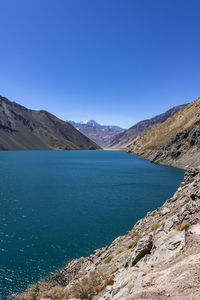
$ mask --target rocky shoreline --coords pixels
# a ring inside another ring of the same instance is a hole
[[[200,168],[192,168],[186,171],[184,179],[174,196],[166,201],[163,206],[149,213],[142,219],[136,223],[132,230],[114,240],[111,245],[97,250],[91,256],[73,260],[49,281],[42,281],[29,287],[23,294],[15,295],[11,298],[19,300],[27,300],[38,299],[43,300],[74,299],[115,300],[148,299],[179,299],[184,300],[195,299],[200,299],[200,210]]]
[[[179,133],[168,141],[152,150],[147,151],[140,156],[141,159],[146,159],[154,163],[162,165],[166,165],[175,167],[185,169],[189,167],[195,167],[200,165],[200,121],[197,121],[194,125],[183,131]]]

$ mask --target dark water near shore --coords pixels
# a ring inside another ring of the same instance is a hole
[[[173,194],[183,178],[183,170],[151,164],[147,161],[138,160],[135,156],[121,152],[103,151],[24,151],[20,152],[0,152],[0,262],[0,299],[5,299],[8,294],[25,289],[27,285],[45,276],[59,268],[70,259],[88,255],[95,249],[106,245],[119,235],[125,234],[128,230],[132,228],[135,222],[149,211],[155,209],[163,204],[165,200]]]

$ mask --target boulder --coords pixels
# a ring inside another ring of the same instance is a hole
[[[139,240],[135,250],[134,251],[131,256],[125,264],[125,268],[129,266],[127,265],[133,266],[137,264],[146,254],[149,254],[152,248],[153,243],[152,242],[152,235],[149,235]]]

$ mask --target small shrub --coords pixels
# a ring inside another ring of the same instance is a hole
[[[135,243],[133,242],[129,244],[125,247],[128,249],[130,249],[134,247]]]
[[[113,285],[114,284],[114,280],[111,276],[110,278],[107,278],[104,283],[104,287],[105,287],[109,285]]]
[[[173,196],[171,199],[170,197],[167,201],[168,203],[172,201],[173,200]]]
[[[49,283],[43,283],[42,286],[40,284],[40,291],[38,299],[45,298],[47,298],[59,300],[63,300],[67,299],[70,295],[70,294],[69,290],[59,285],[53,286],[47,284]]]
[[[199,223],[199,219],[197,218],[193,220],[191,224],[191,225],[195,225],[195,224]]]
[[[131,235],[131,238],[133,238],[137,236],[138,236],[139,233],[137,231],[133,231]]]
[[[111,255],[109,256],[105,259],[105,263],[108,264],[114,257],[115,256]]]
[[[134,240],[134,241],[127,245],[126,248],[129,249],[134,248],[137,244],[140,238],[141,238],[141,234],[137,234],[137,235]]]
[[[117,272],[119,268],[117,267],[116,267],[112,270],[111,274],[113,274]]]
[[[188,203],[190,201],[190,197],[188,195],[187,197],[184,201],[184,204]]]
[[[159,227],[159,224],[156,223],[152,225],[151,230],[155,232]]]
[[[71,287],[70,291],[70,295],[76,298],[85,299],[90,299],[93,294],[101,292],[106,286],[111,285],[115,282],[114,281],[113,278],[109,278],[101,273],[97,272],[91,272],[90,275],[85,277],[78,281]]]
[[[200,207],[196,207],[198,208],[195,208],[195,213],[196,213],[200,212]]]
[[[94,294],[96,291],[97,286],[98,286],[101,284],[102,280],[102,276],[100,273],[96,272],[91,272],[89,276],[85,276],[85,277],[79,280],[75,283],[73,285],[70,290],[70,295],[76,298],[84,299],[88,299],[90,295]]]
[[[183,230],[188,228],[188,225],[184,223],[180,224],[176,227],[176,230],[180,231],[184,231]]]
[[[156,210],[154,210],[151,214],[151,215],[153,218],[156,214]]]
[[[109,285],[113,285],[114,283],[114,282],[113,278],[109,277],[111,278],[106,279],[103,284],[100,285],[96,287],[96,292],[98,293],[102,291],[103,289]]]
[[[116,253],[117,255],[123,252],[124,250],[124,248],[122,247],[119,249],[118,250]]]

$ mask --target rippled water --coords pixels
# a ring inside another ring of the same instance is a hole
[[[173,194],[183,177],[182,170],[152,164],[146,161],[139,160],[134,156],[121,152],[101,151],[20,151],[18,152],[0,152],[0,226],[0,299],[6,299],[6,295],[25,289],[27,285],[47,275],[61,267],[70,259],[88,255],[95,249],[110,243],[113,239],[131,229],[136,221],[145,215],[147,211],[152,210],[163,204],[163,202]]]

